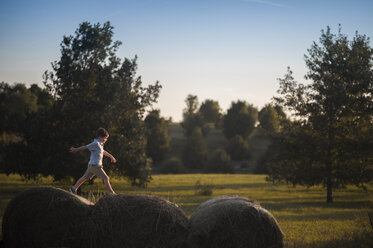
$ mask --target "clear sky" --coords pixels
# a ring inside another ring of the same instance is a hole
[[[200,103],[206,99],[213,99],[218,101],[222,109],[226,111],[232,101],[245,100],[260,108],[270,101],[278,88],[277,78],[284,76],[287,66],[291,67],[297,80],[304,81],[303,77],[307,71],[303,58],[313,41],[318,41],[322,30],[329,26],[334,34],[338,32],[338,24],[342,24],[342,32],[352,39],[356,31],[373,39],[373,1],[369,0],[104,0],[100,1],[96,0],[0,0],[0,81],[11,83],[20,82],[28,85],[36,83],[43,87],[42,76],[45,70],[51,70],[50,63],[60,58],[60,45],[63,35],[73,35],[81,22],[88,21],[93,23],[110,21],[114,29],[114,39],[124,42],[116,55],[122,58],[132,58],[138,54],[138,75],[141,75],[145,85],[159,81],[163,87],[159,100],[155,107],[161,109],[161,116],[172,117],[174,121],[181,121],[185,98],[189,94],[197,95]]]

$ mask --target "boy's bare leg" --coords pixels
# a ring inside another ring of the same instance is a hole
[[[113,190],[110,183],[109,178],[107,178],[103,180],[105,185],[108,190],[110,194],[116,194]]]
[[[74,186],[76,189],[77,190],[87,179],[83,177],[82,177],[79,179],[78,180]]]

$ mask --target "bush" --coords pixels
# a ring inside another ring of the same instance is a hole
[[[233,173],[234,169],[230,159],[230,157],[225,151],[221,149],[217,149],[212,156],[207,165],[205,169],[206,172],[214,173],[218,172],[225,173]]]
[[[176,174],[185,173],[186,171],[184,166],[181,160],[177,157],[172,157],[164,162],[161,166],[160,168],[160,172],[166,174]]]
[[[213,191],[213,190],[215,186],[211,181],[211,183],[205,182],[202,184],[200,180],[197,180],[195,186],[195,194],[198,195],[208,196],[212,195]]]

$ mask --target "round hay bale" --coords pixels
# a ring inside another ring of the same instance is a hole
[[[89,231],[90,225],[87,221],[89,213],[91,202],[85,199],[60,189],[49,187],[37,187],[24,190],[13,198],[7,206],[4,213],[2,226],[3,242],[3,247],[84,247],[89,241],[89,237],[83,233]]]
[[[283,234],[276,220],[269,212],[253,201],[241,196],[221,196],[207,201],[202,204],[195,210],[190,219],[190,223],[191,227],[188,242],[190,248],[217,248],[280,248],[284,246],[283,241]]]
[[[95,232],[92,236],[96,238],[95,243],[96,247],[115,247],[138,248],[177,248],[186,247],[186,242],[189,232],[189,222],[183,211],[176,205],[170,202],[155,196],[132,194],[121,194],[123,195],[109,196],[100,199],[95,205],[92,212],[92,219],[97,223]]]

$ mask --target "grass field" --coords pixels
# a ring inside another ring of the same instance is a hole
[[[310,247],[314,248],[321,247],[372,247],[373,241],[373,230],[369,222],[368,213],[373,213],[373,185],[368,186],[368,193],[352,186],[334,193],[334,202],[327,204],[325,200],[325,190],[320,187],[307,188],[298,186],[294,188],[286,185],[273,185],[265,181],[265,176],[261,175],[239,174],[228,175],[216,174],[211,175],[197,174],[186,174],[184,175],[154,175],[153,180],[147,189],[132,187],[124,180],[112,180],[113,187],[117,193],[136,193],[156,195],[176,203],[190,216],[200,203],[212,197],[228,194],[235,194],[245,196],[254,199],[271,212],[278,221],[285,235],[286,247]],[[7,204],[14,195],[26,188],[40,186],[46,186],[50,185],[67,189],[68,185],[54,184],[50,178],[44,178],[38,182],[33,181],[25,182],[18,176],[7,176],[0,174],[0,212],[1,218]],[[93,185],[84,185],[83,190],[84,196],[88,196],[95,201],[98,197],[91,196],[102,195],[106,192],[102,183],[97,179]],[[213,184],[213,194],[209,196],[195,195],[196,183],[199,179],[201,183]]]

